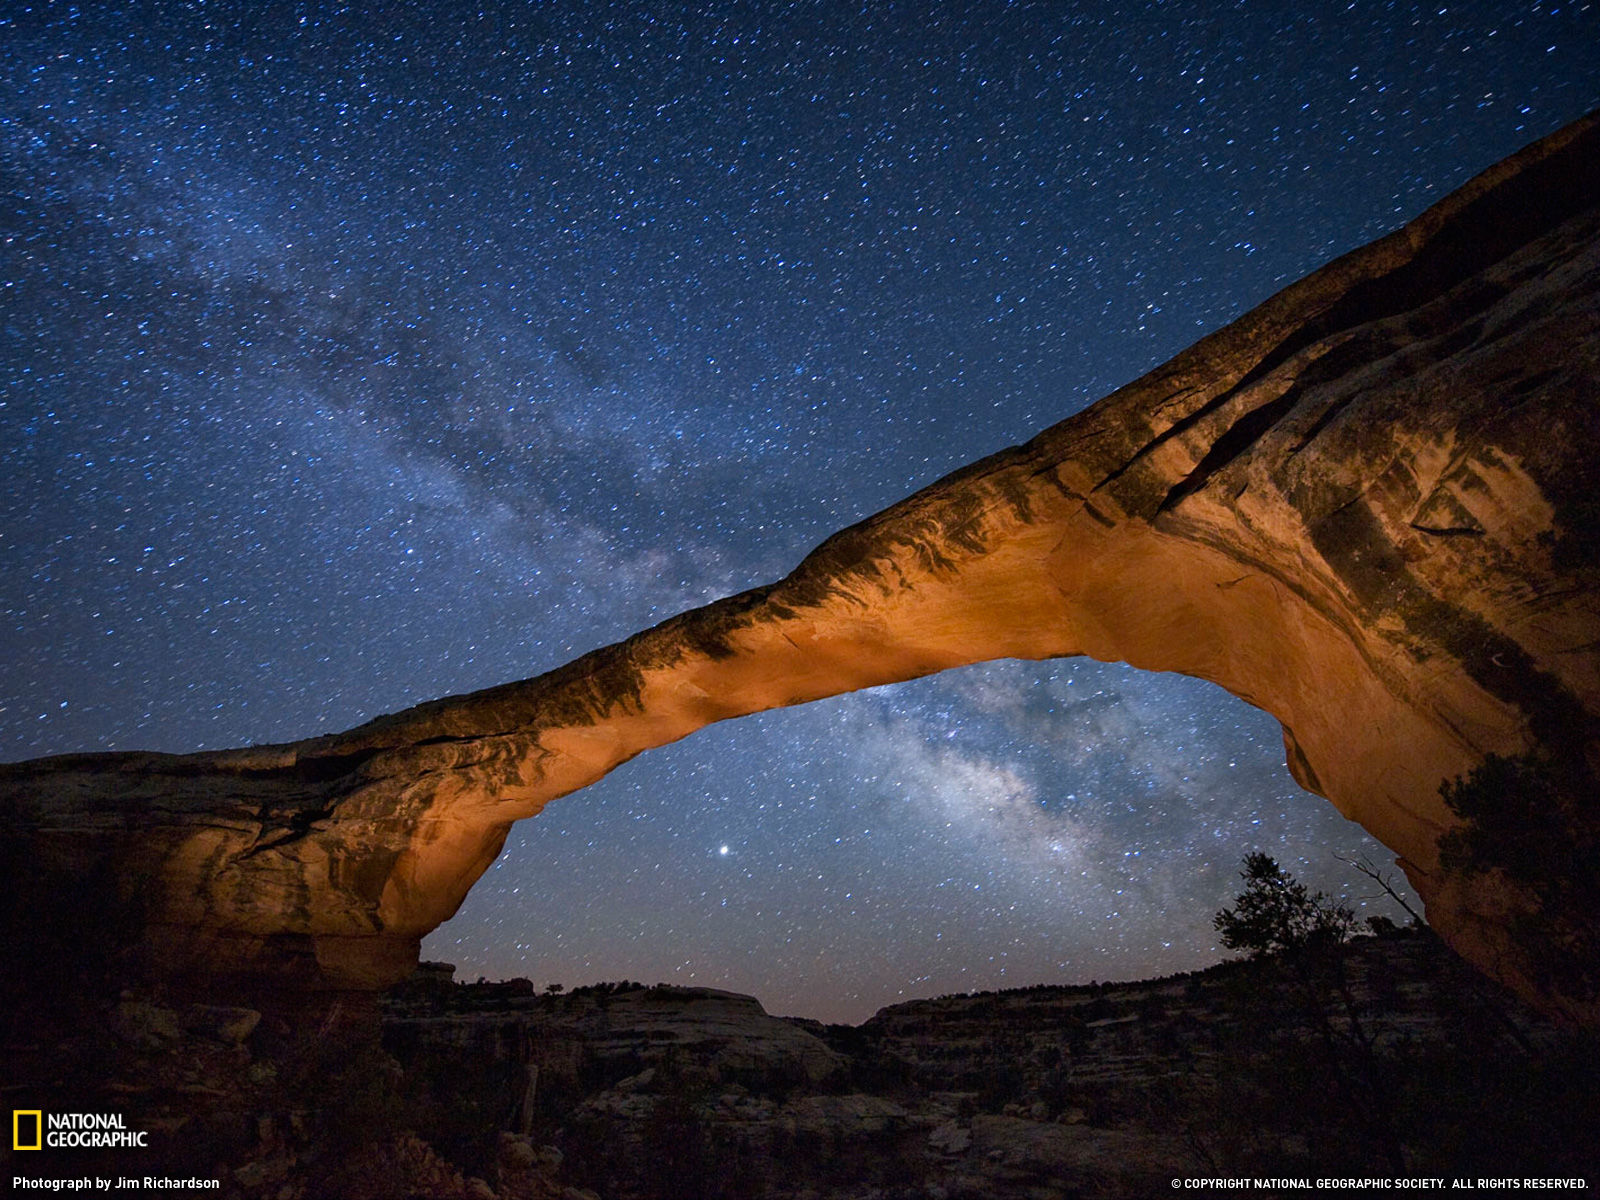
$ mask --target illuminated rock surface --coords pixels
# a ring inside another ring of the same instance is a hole
[[[1437,842],[1454,822],[1437,789],[1490,754],[1541,748],[1596,767],[1600,684],[1594,448],[1600,445],[1600,129],[1590,117],[1490,170],[1399,232],[1334,262],[1146,376],[1025,444],[976,463],[826,542],[784,580],[695,610],[535,679],[429,703],[344,733],[286,745],[182,756],[132,753],[59,757],[0,768],[0,827],[38,879],[94,881],[163,973],[238,974],[300,986],[375,987],[406,973],[423,935],[449,917],[501,848],[509,826],[638,754],[720,720],[997,657],[1091,656],[1210,679],[1280,719],[1293,774],[1397,852],[1445,939],[1484,968],[1573,1016],[1600,1015],[1593,997],[1557,994],[1530,969],[1509,930],[1524,897],[1441,873]]]

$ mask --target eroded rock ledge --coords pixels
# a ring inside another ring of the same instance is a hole
[[[1090,656],[1208,678],[1279,718],[1293,774],[1396,851],[1441,934],[1468,958],[1559,1012],[1590,1021],[1600,1016],[1595,996],[1554,990],[1511,932],[1530,897],[1491,874],[1465,878],[1440,871],[1438,839],[1456,823],[1438,788],[1493,754],[1542,749],[1593,773],[1600,765],[1600,624],[1595,496],[1600,493],[1600,124],[1591,116],[1496,166],[1398,232],[1332,263],[1134,383],[1022,445],[980,461],[827,541],[782,581],[694,610],[538,678],[418,706],[347,732],[291,744],[180,756],[139,753],[66,756],[0,767],[0,833],[28,876],[51,882],[44,909],[95,894],[103,923],[130,922],[149,968],[164,973],[231,974],[308,987],[381,987],[411,968],[421,936],[449,917],[501,848],[509,826],[635,756],[716,721],[998,657]],[[1569,818],[1594,817],[1588,794]]]

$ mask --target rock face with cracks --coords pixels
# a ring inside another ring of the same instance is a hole
[[[1589,117],[1494,167],[1396,233],[1335,261],[1149,374],[1024,444],[978,462],[827,541],[781,581],[696,609],[538,678],[422,705],[337,735],[216,753],[72,755],[0,767],[0,831],[39,878],[97,881],[101,903],[131,914],[145,967],[166,975],[237,976],[298,987],[367,988],[388,984],[413,967],[420,937],[449,917],[501,848],[510,825],[641,753],[721,720],[994,658],[1085,655],[1210,679],[1279,719],[1293,776],[1396,851],[1437,929],[1462,954],[1551,1008],[1585,1021],[1600,1018],[1596,997],[1553,990],[1512,934],[1530,896],[1497,872],[1465,876],[1441,870],[1438,840],[1458,823],[1438,789],[1490,755],[1543,751],[1600,770],[1600,624],[1595,496],[1600,495],[1600,117]],[[1590,795],[1561,819],[1592,819]]]

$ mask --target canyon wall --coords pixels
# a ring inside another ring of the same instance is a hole
[[[31,910],[94,903],[108,927],[130,927],[144,968],[169,976],[238,977],[312,988],[380,987],[410,970],[420,937],[450,916],[500,850],[510,825],[640,753],[725,719],[994,658],[1084,655],[1207,678],[1277,717],[1293,775],[1395,851],[1439,931],[1460,953],[1556,1012],[1595,1021],[1593,942],[1568,921],[1550,943],[1569,971],[1532,961],[1522,932],[1542,893],[1504,870],[1444,870],[1439,839],[1460,824],[1439,789],[1493,755],[1543,754],[1579,785],[1554,816],[1577,845],[1593,845],[1593,776],[1600,767],[1600,612],[1596,609],[1600,350],[1600,121],[1591,116],[1494,167],[1396,233],[1333,262],[1147,375],[1024,444],[980,461],[827,541],[782,580],[684,614],[535,679],[432,702],[343,733],[291,744],[180,756],[139,753],[66,756],[0,767],[0,841],[40,891]]]

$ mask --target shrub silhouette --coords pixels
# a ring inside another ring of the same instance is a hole
[[[1593,808],[1594,783],[1584,763],[1537,752],[1509,758],[1492,754],[1469,774],[1443,783],[1439,791],[1445,803],[1464,823],[1440,839],[1441,864],[1447,871],[1470,876],[1499,872],[1534,901],[1537,908],[1514,919],[1511,930],[1537,983],[1586,1001],[1600,995],[1600,932],[1594,914],[1600,911],[1600,819]]]
[[[1354,1120],[1362,1142],[1396,1172],[1404,1164],[1392,1108],[1393,1086],[1381,1062],[1351,986],[1346,967],[1346,946],[1357,924],[1352,910],[1319,892],[1314,893],[1283,870],[1270,855],[1259,851],[1247,854],[1240,874],[1246,885],[1231,907],[1220,910],[1212,919],[1224,946],[1245,952],[1250,958],[1277,964],[1289,978],[1321,1051],[1318,1060],[1301,1063],[1326,1097],[1338,1099]]]
[[[1247,887],[1236,899],[1234,907],[1221,909],[1212,920],[1223,945],[1257,958],[1340,945],[1350,937],[1356,923],[1351,909],[1333,902],[1321,892],[1313,893],[1281,869],[1271,856],[1259,850],[1246,856],[1241,876]]]

